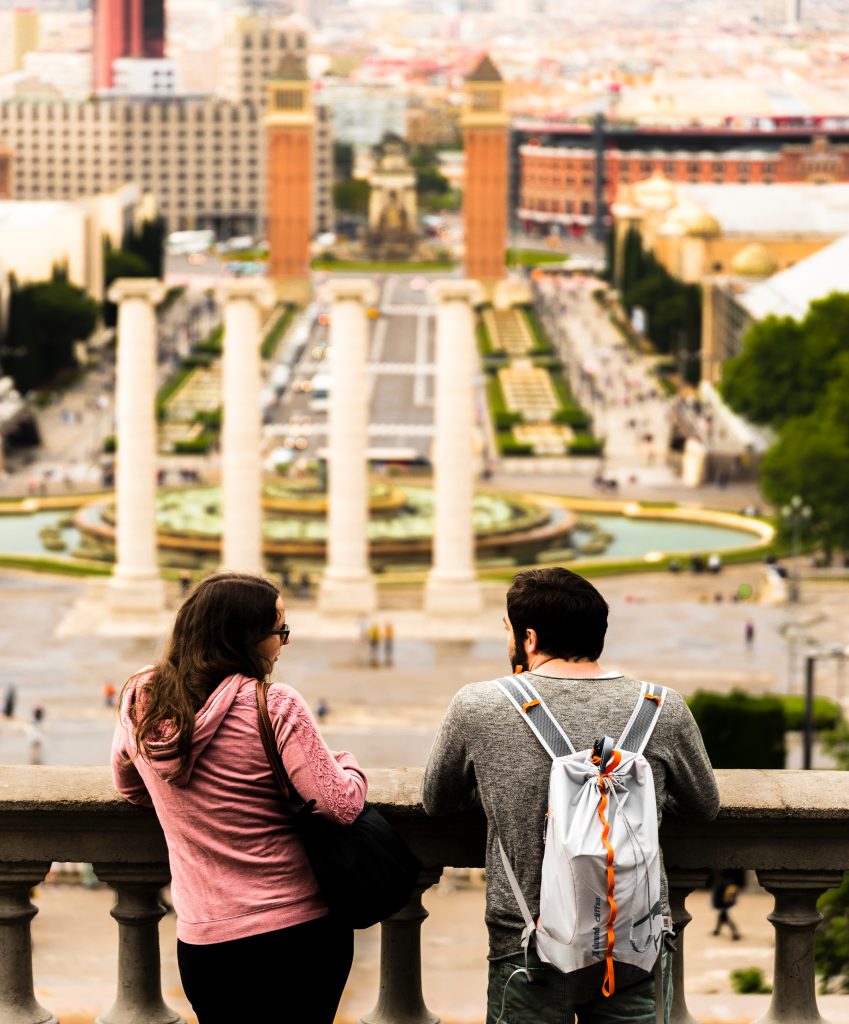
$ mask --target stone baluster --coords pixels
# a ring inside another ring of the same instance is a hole
[[[444,280],[431,286],[431,299],[437,304],[436,325],[435,435],[433,447],[434,477],[434,523],[433,564],[425,588],[425,607],[428,614],[453,616],[478,612],[482,609],[482,593],[476,576],[473,520],[475,411],[474,406],[474,379],[477,369],[473,304],[481,300],[482,292],[476,281]]]
[[[368,468],[367,457],[369,412],[366,382],[369,330],[366,308],[377,300],[377,290],[369,280],[339,279],[327,283],[323,289],[323,298],[330,306],[330,349],[331,395],[328,424],[328,530],[326,567],[320,583],[319,604],[323,612],[356,615],[368,614],[377,607],[375,581],[369,569],[368,514]]]
[[[361,1018],[359,1024],[441,1024],[440,1018],[428,1010],[423,999],[421,969],[421,925],[429,915],[422,905],[422,894],[440,879],[442,868],[425,868],[420,874],[418,884],[410,901],[403,909],[381,924],[381,945],[379,995],[375,1008]]]
[[[0,863],[0,1020],[5,1024],[57,1024],[56,1018],[36,1000],[33,987],[31,921],[38,911],[30,899],[31,890],[43,879],[50,867],[50,863],[16,862]]]
[[[115,888],[117,899],[111,913],[119,928],[118,971],[117,997],[111,1009],[97,1018],[96,1024],[183,1024],[181,1017],[164,1003],[162,996],[158,923],[166,912],[160,901],[160,891],[171,879],[166,865],[96,864],[94,868],[98,878]]]
[[[268,282],[245,279],[236,279],[220,284],[218,290],[225,307],[222,370],[222,500],[223,510],[222,567],[233,570],[259,573],[263,572],[262,543],[261,383],[260,360],[261,332],[261,306],[270,307],[273,303],[273,290]]]
[[[157,431],[155,414],[157,333],[155,306],[165,295],[164,285],[156,279],[123,279],[114,282],[109,291],[109,300],[118,303],[116,386],[117,458],[116,498],[117,510],[116,541],[116,565],[109,589],[109,604],[118,612],[159,612],[165,607],[165,588],[158,569],[155,520]]]
[[[667,873],[669,886],[670,909],[673,921],[677,927],[677,948],[672,961],[673,994],[672,1005],[669,1016],[670,1024],[699,1024],[689,1011],[686,1002],[684,978],[684,948],[686,927],[693,918],[686,908],[686,899],[694,890],[703,886],[709,877],[709,872],[705,870],[687,870],[670,868]]]
[[[828,871],[758,870],[758,881],[775,897],[775,907],[769,918],[775,929],[775,948],[773,994],[768,1011],[754,1024],[815,1024],[824,1020],[819,1013],[816,997],[814,941],[816,928],[823,919],[815,904],[824,891],[841,884],[842,872]]]

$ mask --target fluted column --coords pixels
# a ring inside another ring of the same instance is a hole
[[[445,280],[432,285],[431,299],[437,306],[436,329],[435,432],[433,451],[435,486],[435,504],[433,564],[425,590],[425,608],[431,615],[449,615],[473,613],[482,609],[482,595],[476,575],[473,521],[474,473],[473,437],[475,426],[473,381],[476,373],[474,306],[482,297],[480,286],[474,281]]]
[[[252,572],[262,572],[262,478],[261,443],[262,428],[260,398],[261,306],[270,307],[275,299],[269,282],[235,278],[222,284],[217,288],[224,307],[224,326],[222,372],[222,494],[223,516],[222,566],[228,569]]]
[[[817,908],[818,898],[828,889],[840,885],[843,872],[825,871],[757,870],[758,881],[775,897],[775,908],[768,918],[775,928],[775,943],[773,993],[768,1011],[754,1024],[815,1024],[826,1021],[819,1013],[816,996],[814,932],[823,919]]]
[[[116,280],[108,292],[110,300],[118,304],[116,388],[117,453],[116,488],[117,503],[116,564],[109,590],[109,603],[116,611],[155,612],[165,608],[165,592],[157,561],[155,510],[157,479],[157,434],[155,413],[157,329],[155,307],[164,297],[165,287],[156,279],[123,279]]]
[[[686,910],[686,899],[695,889],[704,886],[710,873],[705,870],[687,870],[670,868],[667,873],[668,877],[670,906],[672,919],[677,928],[676,950],[672,959],[673,996],[669,1019],[671,1024],[700,1024],[692,1015],[687,1008],[684,980],[684,965],[685,933],[687,925],[692,921],[692,915]]]
[[[98,878],[115,888],[117,899],[111,913],[119,927],[118,972],[117,994],[115,1002],[110,1010],[97,1018],[96,1024],[185,1024],[180,1016],[163,1002],[161,988],[161,970],[158,925],[165,912],[160,899],[160,890],[171,881],[166,865],[95,864],[94,868]]]
[[[53,1014],[38,1003],[34,994],[32,964],[31,921],[38,911],[30,900],[31,890],[42,881],[50,867],[49,863],[14,862],[0,864],[0,1020],[5,1024],[58,1024]]]
[[[328,282],[323,289],[323,298],[330,306],[330,360],[331,386],[328,428],[328,524],[327,560],[319,591],[319,603],[322,610],[330,613],[363,614],[376,609],[376,591],[368,560],[368,477],[367,448],[369,409],[366,381],[366,364],[369,334],[366,308],[377,300],[376,288],[371,282],[359,279],[341,279]]]
[[[380,976],[378,1002],[374,1009],[362,1017],[359,1024],[441,1024],[440,1018],[428,1010],[423,999],[421,971],[421,926],[429,915],[422,905],[422,894],[440,879],[442,868],[425,868],[420,874],[417,886],[410,901],[403,909],[381,924]]]

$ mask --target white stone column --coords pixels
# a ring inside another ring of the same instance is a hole
[[[157,428],[155,415],[157,330],[155,305],[164,299],[165,289],[159,279],[125,278],[115,281],[109,291],[109,299],[118,304],[116,386],[116,495],[117,499],[116,564],[109,588],[109,604],[115,611],[136,613],[157,612],[165,608],[165,588],[158,569],[155,515],[157,480]]]
[[[223,514],[222,568],[259,573],[263,571],[262,544],[261,379],[260,370],[261,306],[270,307],[275,299],[269,282],[234,278],[220,285],[217,292],[224,306],[224,322],[222,376],[222,449],[221,472]]]
[[[435,283],[431,289],[431,301],[437,305],[436,334],[435,434],[433,448],[435,504],[433,562],[425,590],[425,610],[432,615],[453,615],[479,612],[483,606],[481,590],[475,572],[472,512],[474,489],[474,467],[473,438],[475,427],[473,382],[477,371],[473,304],[482,300],[482,290],[476,282],[468,280],[446,280]]]
[[[336,279],[323,286],[322,299],[330,305],[330,360],[331,384],[328,428],[328,531],[327,560],[319,591],[319,607],[325,612],[357,615],[369,613],[376,608],[376,590],[368,560],[368,484],[367,441],[369,414],[366,373],[369,333],[366,307],[377,302],[377,290],[371,282],[363,279]]]

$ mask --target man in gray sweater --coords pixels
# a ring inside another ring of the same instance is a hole
[[[544,827],[551,759],[494,681],[466,685],[453,699],[436,735],[423,780],[423,803],[429,815],[446,815],[480,802],[487,816],[486,872],[487,878],[486,918],[489,934],[489,978],[487,1024],[563,1024],[574,1011],[578,1020],[601,1024],[656,1024],[654,977],[618,989],[610,998],[570,982],[570,978],[540,960],[532,949],[527,976],[520,938],[525,924],[499,856],[500,839],[534,919],[538,917]],[[619,674],[604,672],[599,663],[607,627],[608,607],[593,584],[563,567],[519,572],[508,593],[504,626],[508,636],[508,654],[514,670],[525,672],[578,751],[589,748],[603,735],[616,737],[622,734],[640,695],[642,682]],[[712,820],[719,811],[719,798],[714,775],[697,726],[682,697],[670,689],[644,754],[653,772],[659,825],[663,811],[690,820]],[[667,1021],[671,996],[671,964],[664,954],[663,971]],[[667,880],[661,863],[661,902],[663,915],[669,915]]]

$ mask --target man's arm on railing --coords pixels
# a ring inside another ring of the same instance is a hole
[[[468,808],[475,802],[476,784],[474,765],[470,757],[467,743],[468,731],[463,689],[452,700],[437,733],[424,774],[422,785],[422,801],[427,813],[435,816],[449,814]]]

